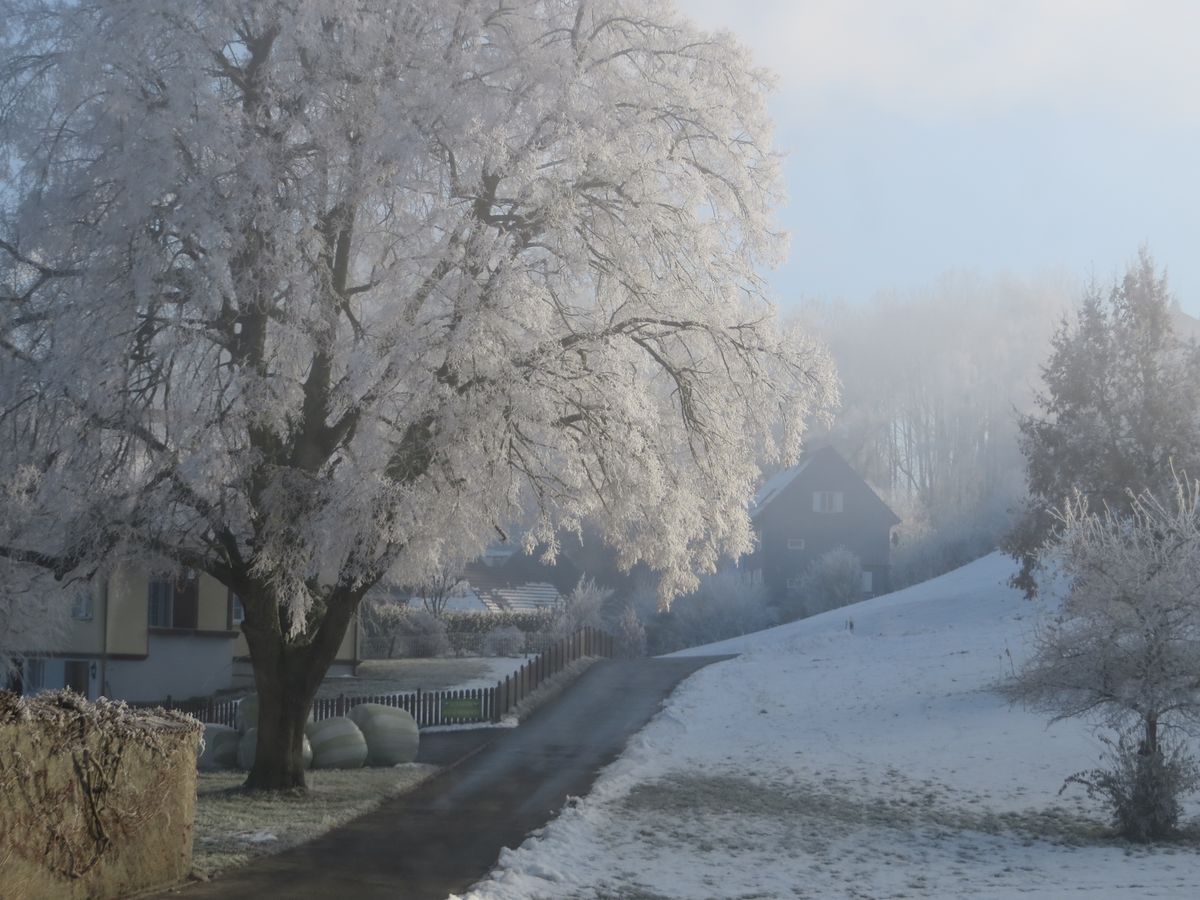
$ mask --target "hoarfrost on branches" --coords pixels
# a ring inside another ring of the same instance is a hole
[[[513,520],[527,522],[531,544],[592,519],[627,567],[641,560],[662,571],[664,600],[751,542],[745,506],[762,461],[793,459],[807,419],[836,400],[827,353],[805,335],[780,329],[757,272],[784,251],[771,213],[781,187],[764,101],[765,79],[728,35],[699,32],[661,0],[425,0],[353,4],[232,0],[195,4],[0,0],[0,146],[9,181],[0,202],[0,480],[33,471],[19,528],[6,528],[0,554],[66,575],[126,560],[204,570],[240,594],[260,693],[267,670],[323,672],[365,591],[381,580],[418,584],[445,560],[471,557]]]

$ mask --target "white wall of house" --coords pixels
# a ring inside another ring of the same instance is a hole
[[[107,666],[108,696],[133,701],[158,701],[170,697],[178,699],[209,695],[231,687],[233,679],[232,638],[149,634],[149,653],[145,660],[109,660]]]

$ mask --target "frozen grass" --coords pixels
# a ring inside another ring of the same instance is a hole
[[[366,768],[354,770],[321,770],[307,773],[309,791],[304,794],[244,794],[239,789],[246,776],[242,771],[202,772],[198,774],[192,877],[206,880],[222,870],[247,863],[256,857],[272,854],[310,840],[370,810],[384,800],[405,793],[438,772],[437,766],[415,763],[388,768]]]
[[[1065,777],[1093,763],[1103,748],[1087,721],[1048,722],[998,697],[993,688],[1026,659],[1039,621],[1058,612],[1052,594],[1030,603],[1005,585],[1013,563],[995,554],[933,581],[858,605],[690,652],[742,654],[697,672],[675,691],[661,712],[602,774],[587,797],[572,803],[516,850],[502,851],[497,869],[466,895],[473,900],[598,900],[602,898],[788,898],[921,898],[1200,897],[1200,835],[1194,818],[1178,841],[1143,847],[1114,838],[1105,810],[1079,789],[1058,793]],[[1191,797],[1185,814],[1195,818],[1200,805]]]

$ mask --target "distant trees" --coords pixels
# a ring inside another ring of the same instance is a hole
[[[1069,583],[1061,614],[1038,633],[1034,655],[1004,690],[1011,699],[1052,714],[1057,719],[1097,713],[1118,729],[1137,728],[1131,738],[1124,734],[1114,745],[1114,768],[1075,777],[1111,802],[1121,831],[1131,838],[1146,839],[1167,835],[1179,818],[1179,794],[1196,786],[1196,767],[1182,748],[1163,738],[1167,726],[1200,724],[1200,483],[1172,476],[1169,501],[1148,490],[1126,497],[1121,506],[1097,509],[1080,493],[1054,516],[1054,529],[1040,557]]]
[[[928,289],[915,293],[881,295],[866,305],[806,304],[799,316],[829,342],[843,386],[842,406],[827,436],[903,519],[900,544],[893,553],[893,583],[898,587],[936,575],[992,550],[1011,523],[1009,511],[1023,496],[1023,466],[1014,411],[1031,411],[1038,368],[1047,352],[1056,317],[1069,303],[1069,289],[1055,280],[980,279],[963,274],[950,274]]]
[[[1051,511],[1078,491],[1094,510],[1107,506],[1115,512],[1130,510],[1130,497],[1149,491],[1167,495],[1172,489],[1174,471],[1200,475],[1200,347],[1177,338],[1172,329],[1170,300],[1164,275],[1159,275],[1150,254],[1143,249],[1124,275],[1106,292],[1090,288],[1072,322],[1064,320],[1053,338],[1052,352],[1043,368],[1045,390],[1037,396],[1037,413],[1020,418],[1020,446],[1025,458],[1029,498],[1015,526],[1005,539],[1004,548],[1022,564],[1012,583],[1031,596],[1036,590],[1035,572],[1041,548],[1061,524]]]

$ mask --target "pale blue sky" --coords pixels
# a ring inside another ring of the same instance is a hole
[[[863,299],[882,289],[919,290],[949,270],[1110,280],[1145,242],[1168,271],[1172,288],[1185,310],[1200,316],[1200,4],[1183,0],[741,0],[676,0],[685,13],[707,27],[729,28],[779,80],[772,102],[779,147],[788,152],[785,170],[791,199],[779,216],[792,235],[791,258],[771,279],[782,305],[804,296]]]

